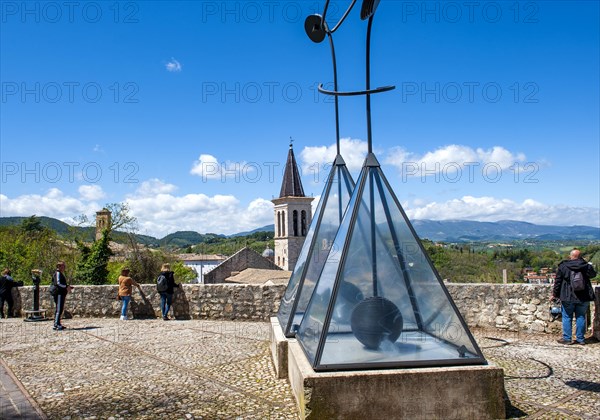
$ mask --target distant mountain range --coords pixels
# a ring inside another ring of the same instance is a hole
[[[539,225],[525,222],[508,220],[495,222],[485,222],[458,220],[446,220],[442,221],[428,220],[413,220],[412,224],[420,238],[434,241],[455,242],[483,242],[510,241],[528,239],[541,241],[564,240],[600,240],[600,228],[585,226],[561,226]],[[274,231],[274,225],[268,225],[239,235],[245,235],[260,231]]]
[[[72,236],[84,241],[93,241],[95,237],[95,227],[89,227],[72,226],[64,222],[57,219],[44,216],[36,217],[42,225],[57,232],[60,236],[65,237]],[[159,240],[151,236],[146,235],[136,234],[136,240],[140,243],[149,246],[160,246]],[[21,224],[24,219],[28,217],[0,217],[0,226],[11,226]],[[123,243],[127,241],[127,233],[117,231],[113,236],[113,238],[116,242]]]
[[[442,221],[426,220],[413,220],[412,224],[420,238],[434,241],[455,242],[506,242],[526,239],[540,241],[573,240],[600,240],[600,228],[585,226],[560,226],[538,225],[530,223],[517,221],[482,222],[459,220],[446,220]],[[167,246],[180,248],[201,243],[208,243],[215,238],[247,236],[257,232],[274,232],[274,225],[270,224],[250,231],[229,235],[223,235],[211,233],[202,234],[192,231],[181,231],[170,234],[161,239],[145,235],[137,235],[138,242],[151,246]],[[56,219],[45,217],[39,217],[42,224],[54,230],[63,237],[73,231],[82,233],[86,240],[93,240],[94,234],[94,227],[73,227]],[[20,224],[25,217],[1,217],[0,226]],[[125,234],[118,231],[114,238],[118,242],[125,239]]]
[[[246,236],[259,232],[274,232],[274,224],[270,224],[259,228],[257,228],[251,231],[242,232],[231,235],[229,236],[231,237]]]
[[[426,238],[434,241],[457,242],[506,241],[529,239],[541,241],[562,240],[600,240],[600,228],[585,226],[561,226],[539,225],[525,222],[508,220],[495,222],[482,222],[459,220],[434,221],[430,220],[416,220],[411,222],[420,238]]]

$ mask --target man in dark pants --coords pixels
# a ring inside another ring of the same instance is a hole
[[[21,286],[24,284],[21,282],[15,282],[11,275],[11,271],[7,268],[2,271],[2,275],[0,277],[0,319],[5,318],[4,311],[4,305],[6,301],[8,308],[6,316],[8,318],[13,317],[13,312],[14,302],[12,296],[12,288],[15,287]]]
[[[61,319],[67,294],[72,290],[71,286],[67,284],[67,279],[64,273],[66,266],[64,262],[61,261],[57,263],[56,270],[52,277],[53,284],[56,285],[58,290],[54,297],[56,307],[54,321],[54,330],[63,330],[66,328],[61,323]]]
[[[585,344],[585,340],[584,336],[586,328],[585,321],[585,317],[591,301],[596,300],[590,279],[596,277],[596,272],[591,264],[580,257],[580,251],[575,249],[570,252],[569,260],[562,261],[559,265],[557,271],[551,299],[560,299],[562,307],[562,321],[563,337],[557,341],[561,344]],[[571,282],[571,272],[581,272],[585,283],[585,289],[580,291],[574,291]],[[572,323],[574,314],[576,319],[576,340],[572,341]]]

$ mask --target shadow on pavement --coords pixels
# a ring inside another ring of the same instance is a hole
[[[593,382],[582,380],[572,380],[570,381],[565,381],[564,383],[568,386],[581,390],[595,392],[599,393],[600,391],[600,383]]]

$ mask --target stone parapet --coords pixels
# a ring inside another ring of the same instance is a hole
[[[286,286],[280,285],[269,286],[228,284],[208,285],[184,284],[181,288],[175,290],[172,311],[176,319],[244,320],[253,321],[266,321],[277,312],[281,298]],[[91,317],[108,318],[120,316],[121,301],[116,300],[118,285],[106,285],[104,286],[76,286],[67,297],[65,307],[65,317]],[[134,287],[129,314],[136,318],[160,318],[160,296],[154,285],[142,285],[141,292]],[[20,287],[14,295],[16,314],[32,308],[33,287]],[[49,295],[47,286],[41,286],[40,291],[40,307],[48,310],[50,316],[54,309],[53,297]]]
[[[560,321],[551,322],[549,314],[551,290],[551,285],[517,284],[488,284],[484,283],[466,284],[448,283],[446,286],[454,301],[470,328],[491,328],[512,331],[544,332],[548,333],[561,331],[561,325]]]
[[[549,297],[551,293],[551,285],[509,284],[454,284],[450,283],[445,285],[470,328],[497,329],[546,333],[555,333],[562,329],[559,321],[551,322],[549,314]],[[196,284],[186,284],[176,291],[173,308],[176,317],[182,319],[239,320],[266,321],[277,313],[280,300],[286,288],[282,285],[263,286],[259,285],[223,284],[208,285]],[[76,286],[67,299],[65,309],[67,316],[82,317],[119,317],[121,303],[116,300],[117,285],[106,286]],[[142,285],[142,294],[135,287],[131,304],[131,312],[135,318],[159,317],[159,307],[160,297],[154,285]],[[15,310],[19,313],[32,308],[33,287],[22,287],[14,290]],[[597,300],[590,313],[596,313],[594,324],[595,335],[600,339],[600,287],[596,287]],[[42,286],[40,292],[41,299],[40,307],[53,311],[54,303],[51,296],[47,292],[47,286]]]

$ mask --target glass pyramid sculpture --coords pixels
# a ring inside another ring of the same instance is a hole
[[[371,152],[367,157],[341,224],[297,332],[296,336],[315,371],[477,364],[487,364],[482,354],[431,262],[385,177],[375,157]]]
[[[342,157],[338,154],[333,164],[314,216],[285,293],[282,299],[277,316],[283,331],[286,337],[293,337],[306,309],[322,269],[325,263],[354,188],[354,182]]]

